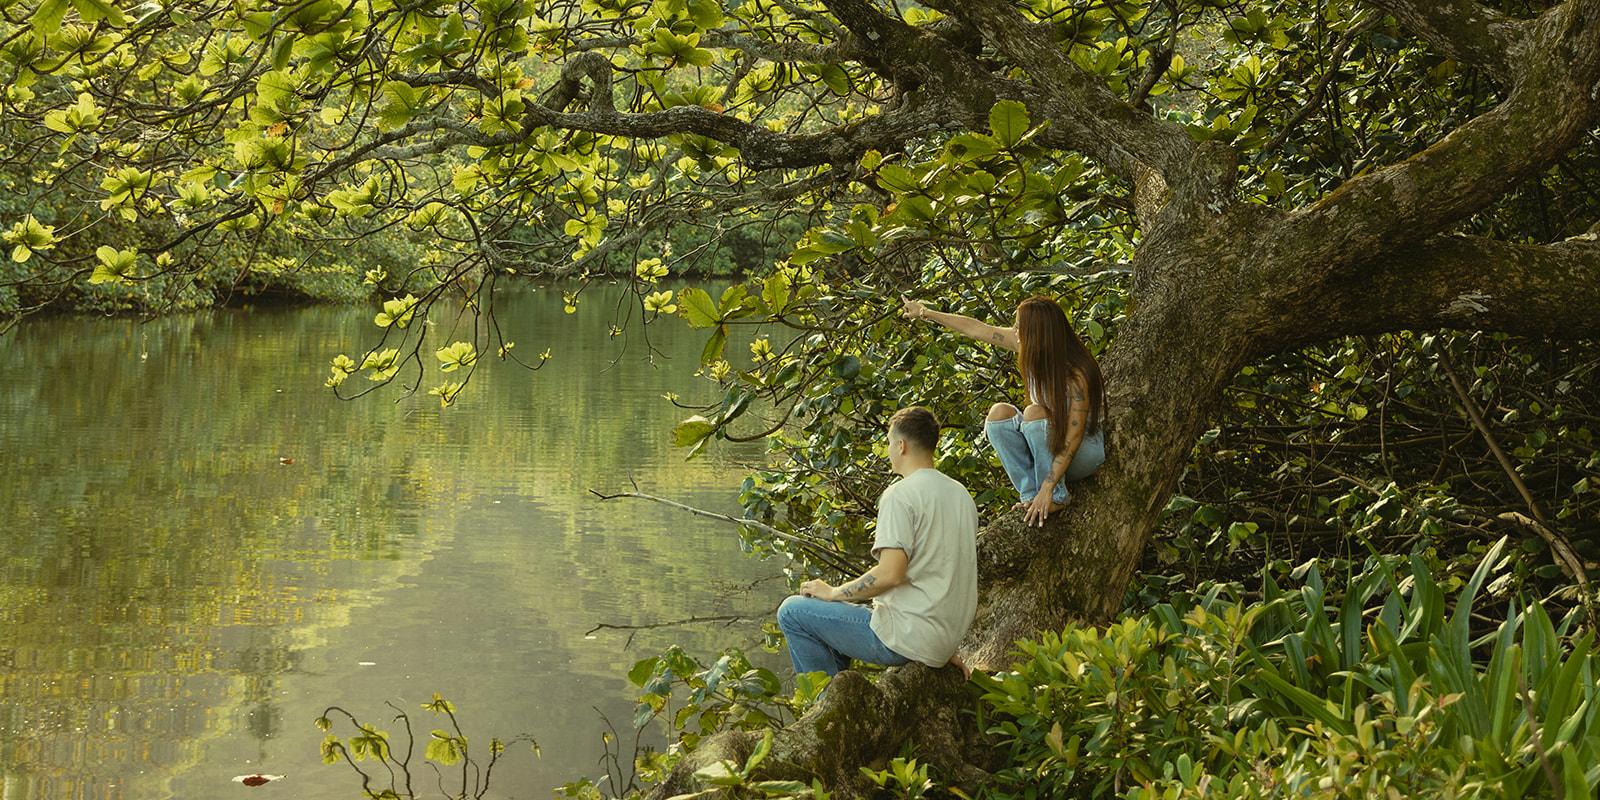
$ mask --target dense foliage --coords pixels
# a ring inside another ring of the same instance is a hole
[[[1498,334],[1516,328],[1560,335],[1542,322],[1599,273],[1591,246],[1600,212],[1600,136],[1560,126],[1595,118],[1579,92],[1560,114],[1518,118],[1542,92],[1590,87],[1593,0],[1471,5],[1489,31],[1448,27],[1437,7],[1404,1],[1335,5],[1289,0],[1085,4],[1056,0],[897,3],[676,0],[178,2],[127,9],[106,0],[0,0],[0,134],[7,138],[0,310],[17,314],[59,299],[96,310],[189,308],[231,292],[288,288],[307,298],[384,294],[368,353],[335,357],[330,387],[357,373],[454,400],[487,353],[515,360],[485,301],[501,280],[619,271],[633,280],[618,325],[682,320],[707,335],[701,366],[725,394],[673,431],[690,455],[720,439],[771,437],[774,463],[744,485],[745,509],[777,532],[744,531],[747,548],[795,556],[797,574],[859,568],[884,474],[872,455],[886,414],[913,401],[934,406],[951,427],[938,463],[974,487],[991,519],[1012,501],[975,427],[988,403],[1021,395],[1007,358],[898,318],[900,294],[999,323],[1029,293],[1058,296],[1097,352],[1130,351],[1110,377],[1126,395],[1198,363],[1180,390],[1119,412],[1147,460],[1084,489],[1132,544],[1100,564],[1126,565],[1155,533],[1125,605],[1134,615],[1104,633],[1050,632],[1025,650],[1025,685],[987,684],[994,713],[1012,718],[1016,780],[1077,791],[1267,796],[1287,785],[1341,791],[1351,775],[1464,791],[1589,785],[1587,727],[1553,690],[1528,693],[1524,717],[1506,688],[1519,676],[1535,691],[1550,676],[1503,654],[1518,648],[1588,670],[1589,640],[1565,641],[1567,609],[1584,609],[1596,535],[1595,352],[1591,344]],[[692,687],[673,729],[761,726],[784,715],[749,710],[773,683],[731,657],[719,674],[672,656],[641,672],[650,713],[667,713],[670,684]],[[1066,712],[1087,663],[1163,671],[1135,694],[1153,725],[1182,725],[1182,755],[1088,702]],[[1480,589],[1513,604],[1487,658],[1470,659],[1465,620]],[[753,274],[716,296],[672,283],[693,268],[718,273],[737,267]],[[1222,681],[1220,707],[1169,709],[1168,693]],[[878,784],[910,796],[928,779],[909,753]],[[749,762],[708,778],[714,785],[776,792]],[[410,325],[451,294],[467,298],[465,323]],[[1335,603],[1314,576],[1348,573],[1372,556]],[[733,326],[764,329],[748,355],[727,348]],[[1433,586],[1467,590],[1446,623]],[[1353,699],[1357,684],[1380,700],[1317,706],[1304,693]],[[1217,647],[1252,654],[1249,665],[1208,666]],[[1484,559],[1485,543],[1510,535],[1510,559]],[[1199,588],[1225,581],[1235,611]],[[1470,698],[1488,680],[1489,725]],[[1028,722],[1024,702],[1049,704],[1052,714]],[[1305,577],[1299,602],[1273,587]],[[1236,309],[1220,322],[1181,311]],[[1538,281],[1493,271],[1528,264]],[[1292,642],[1335,648],[1301,657]],[[573,289],[568,313],[592,313]],[[1245,725],[1260,710],[1280,722]]]

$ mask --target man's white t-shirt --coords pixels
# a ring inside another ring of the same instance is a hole
[[[974,501],[961,483],[932,468],[921,468],[892,485],[881,495],[873,552],[892,547],[904,550],[908,559],[905,578],[900,584],[875,598],[870,626],[881,642],[896,653],[935,668],[945,665],[954,654],[975,615],[977,604],[976,536],[979,519]]]

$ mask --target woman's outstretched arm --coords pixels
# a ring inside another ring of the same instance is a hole
[[[903,297],[903,314],[908,319],[933,321],[974,340],[998,346],[1016,352],[1020,350],[1015,328],[1000,328],[964,315],[935,311],[928,308],[922,302]]]

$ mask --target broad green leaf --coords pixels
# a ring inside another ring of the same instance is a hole
[[[714,423],[702,416],[696,415],[689,418],[674,428],[673,435],[673,443],[675,447],[687,447],[695,445],[710,436],[716,429]]]
[[[48,37],[56,33],[59,29],[71,4],[70,0],[43,0],[32,15],[29,21],[35,33],[43,37]]]
[[[648,679],[655,671],[660,662],[660,657],[653,656],[636,662],[628,673],[629,680],[636,686],[643,687]]]
[[[908,192],[918,190],[920,186],[920,181],[911,171],[897,164],[883,164],[877,169],[876,176],[878,183],[886,189],[895,192]]]
[[[678,292],[677,300],[680,312],[693,328],[704,328],[719,324],[721,320],[717,310],[716,304],[705,290],[694,287],[686,287]]]
[[[726,325],[718,325],[707,342],[703,349],[701,359],[702,365],[711,365],[721,360],[725,349],[728,333]]]
[[[762,300],[770,314],[782,314],[788,307],[790,296],[790,282],[788,276],[781,271],[768,277],[763,283],[761,295]]]
[[[467,342],[456,342],[446,347],[436,350],[436,357],[441,363],[441,370],[446,372],[453,371],[463,366],[470,366],[474,364],[477,356],[474,346]]]
[[[460,761],[460,753],[458,747],[458,739],[441,730],[434,730],[426,749],[425,758],[446,765],[454,765]]]
[[[989,116],[992,136],[1003,148],[1011,148],[1021,141],[1030,128],[1030,119],[1026,108],[1021,102],[1012,100],[1003,100],[998,102],[991,108]]]
[[[420,301],[414,295],[408,294],[403,298],[392,299],[384,302],[383,309],[375,316],[374,323],[381,328],[393,327],[405,328],[410,322]]]
[[[130,275],[137,261],[138,253],[136,249],[120,251],[109,245],[103,245],[96,250],[96,257],[98,262],[88,282],[94,284],[123,281]]]
[[[287,67],[294,51],[295,38],[287,35],[279,39],[275,46],[271,63],[274,70],[281,71]]]
[[[965,133],[952,138],[946,147],[951,160],[962,163],[996,157],[1002,149],[994,137],[979,134]]]

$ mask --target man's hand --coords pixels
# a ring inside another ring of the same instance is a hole
[[[949,663],[956,665],[961,669],[965,680],[971,680],[972,668],[963,661],[959,655],[952,655]]]
[[[800,588],[800,595],[817,598],[826,601],[838,601],[837,588],[820,579],[813,579],[803,583]]]

